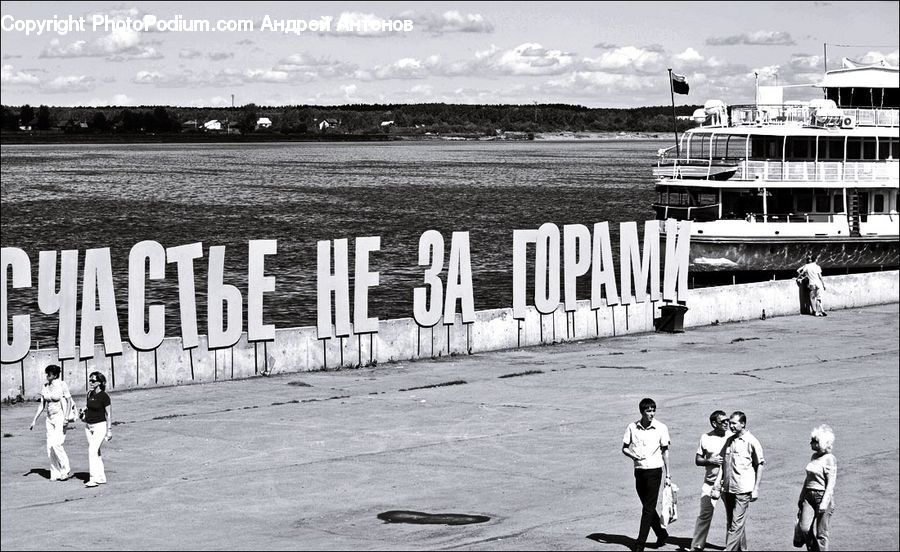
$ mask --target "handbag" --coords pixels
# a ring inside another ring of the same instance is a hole
[[[796,548],[800,548],[804,547],[805,543],[804,535],[802,529],[800,525],[800,515],[798,511],[798,517],[794,527],[792,546]]]
[[[677,504],[677,500],[678,486],[667,479],[663,489],[662,504],[662,514],[660,517],[660,524],[664,529],[670,524],[676,521],[678,517]]]

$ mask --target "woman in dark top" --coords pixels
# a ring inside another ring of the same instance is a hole
[[[104,442],[111,440],[111,400],[105,391],[106,379],[104,375],[96,371],[89,374],[89,391],[87,397],[86,407],[82,412],[82,419],[85,424],[85,431],[89,446],[89,463],[90,479],[85,483],[85,487],[94,487],[107,482],[100,450]]]

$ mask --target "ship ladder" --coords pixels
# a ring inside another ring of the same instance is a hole
[[[856,237],[860,237],[860,221],[859,198],[858,191],[854,190],[849,196],[849,218],[848,222],[849,224],[850,236]]]

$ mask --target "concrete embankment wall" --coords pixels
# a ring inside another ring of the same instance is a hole
[[[180,338],[168,338],[154,351],[138,351],[125,342],[123,355],[106,356],[101,344],[96,347],[93,358],[82,360],[60,360],[56,349],[33,350],[21,361],[2,365],[0,384],[3,397],[37,397],[45,380],[44,369],[48,364],[59,364],[63,369],[63,377],[74,394],[85,394],[87,374],[95,370],[106,374],[108,390],[144,388],[246,378],[257,375],[355,367],[390,362],[481,352],[653,331],[661,302],[613,306],[592,310],[589,301],[580,301],[575,311],[566,312],[561,304],[555,313],[543,315],[531,307],[523,320],[513,319],[512,308],[478,311],[474,323],[464,324],[459,317],[451,324],[421,327],[411,318],[381,321],[379,333],[319,340],[314,327],[277,330],[274,341],[250,343],[245,334],[235,346],[210,351],[203,336],[197,349],[183,350]],[[786,280],[691,290],[684,319],[685,327],[731,322],[799,313],[799,292],[794,280]],[[825,309],[832,310],[900,301],[900,271],[826,277]]]

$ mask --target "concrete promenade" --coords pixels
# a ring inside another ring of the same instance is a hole
[[[752,550],[788,550],[809,451],[809,431],[822,422],[834,427],[839,470],[831,549],[897,550],[900,479],[900,417],[898,413],[898,304],[833,311],[828,317],[791,316],[688,329],[684,334],[646,334],[333,372],[298,373],[246,380],[113,393],[113,440],[103,449],[109,483],[96,489],[84,489],[80,481],[49,482],[43,419],[29,432],[36,403],[2,407],[1,545],[4,551],[31,549],[481,549],[626,550],[637,533],[640,509],[629,460],[619,451],[626,424],[638,418],[637,402],[646,395],[658,401],[658,419],[670,426],[672,478],[679,487],[679,520],[670,526],[669,551],[690,546],[703,471],[692,460],[712,409],[746,411],[749,429],[761,440],[767,459],[760,499],[749,508],[748,537]],[[375,516],[389,510],[489,515],[487,523],[457,526],[383,523]],[[87,444],[80,423],[65,442],[77,479],[87,479]],[[711,550],[724,544],[724,511],[717,511],[710,536]]]

